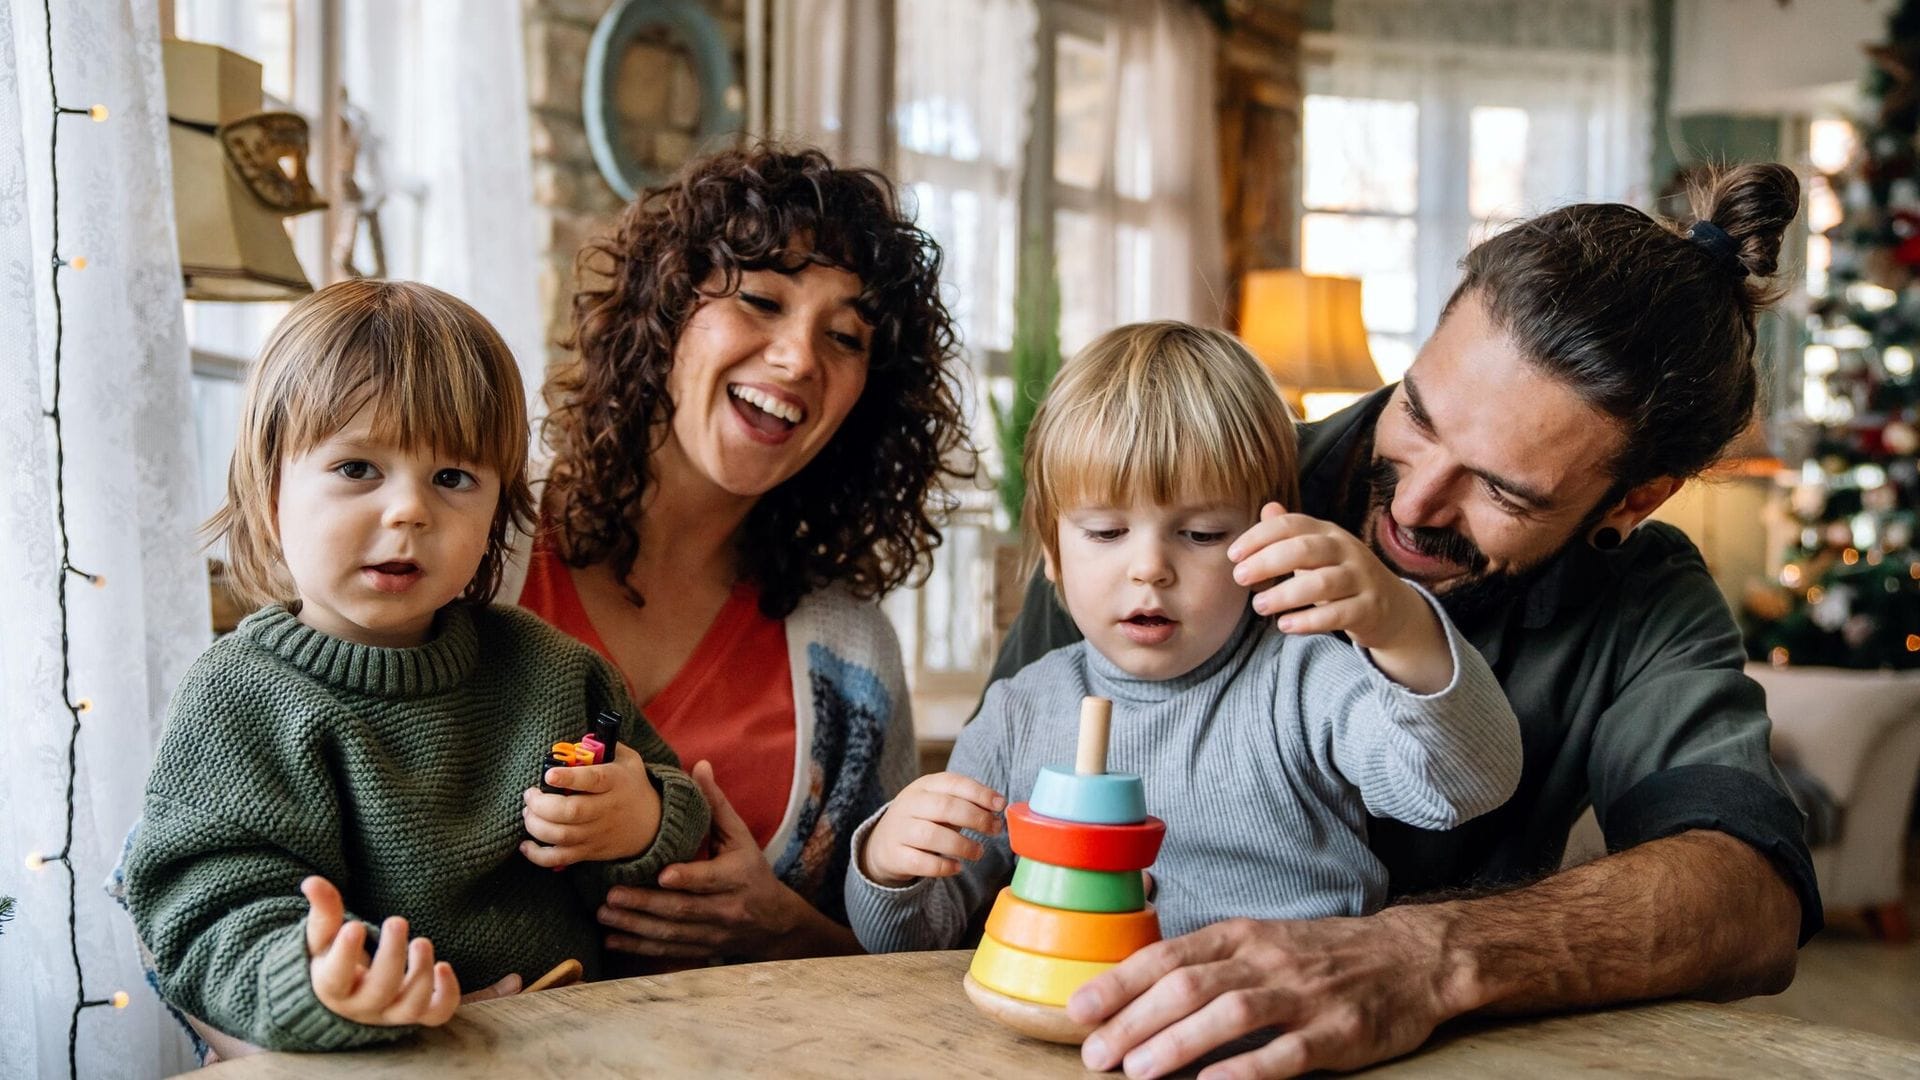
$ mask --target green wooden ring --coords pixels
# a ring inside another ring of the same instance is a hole
[[[1142,910],[1146,903],[1144,883],[1138,871],[1093,871],[1055,865],[1023,858],[1017,862],[1012,883],[1013,895],[1030,903],[1066,910],[1101,913],[1121,913]]]

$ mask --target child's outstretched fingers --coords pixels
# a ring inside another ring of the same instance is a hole
[[[353,995],[355,1005],[365,1014],[379,1015],[396,997],[404,980],[408,945],[408,923],[402,916],[390,916],[382,923],[380,937],[373,958]]]
[[[436,966],[431,941],[426,938],[415,938],[408,943],[407,970],[400,988],[386,1010],[386,1022],[393,1024],[407,1024],[420,1023],[429,1013],[429,1006],[435,990]]]
[[[433,991],[424,1014],[417,1022],[424,1026],[438,1026],[446,1023],[454,1014],[461,1003],[461,992],[459,983],[451,965],[443,961],[433,966]]]
[[[365,965],[364,945],[366,925],[357,921],[347,925],[336,934],[327,948],[310,962],[310,980],[316,995],[328,1008],[338,1014],[346,1015],[361,970]]]
[[[324,877],[313,875],[301,881],[301,892],[309,900],[310,908],[306,923],[306,939],[309,958],[316,957],[327,951],[341,930],[344,922],[344,903],[336,887]]]

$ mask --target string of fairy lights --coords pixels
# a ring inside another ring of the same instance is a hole
[[[48,85],[52,112],[49,141],[53,337],[51,367],[51,404],[43,413],[50,423],[54,455],[53,488],[60,563],[57,575],[60,640],[61,699],[70,719],[66,759],[65,820],[62,847],[53,854],[31,853],[25,861],[29,869],[39,870],[49,863],[60,863],[67,877],[67,929],[76,990],[68,1031],[69,1075],[77,1078],[78,1023],[84,1010],[99,1007],[125,1008],[130,998],[124,990],[103,998],[89,998],[79,951],[76,877],[73,859],[78,746],[83,716],[93,710],[90,698],[75,698],[72,689],[72,651],[69,586],[74,579],[84,580],[97,588],[105,588],[105,576],[83,570],[72,562],[66,510],[64,421],[61,407],[64,319],[61,279],[64,272],[85,270],[85,257],[63,255],[60,238],[60,174],[58,154],[60,130],[63,122],[83,118],[98,124],[108,120],[107,106],[71,107],[61,104],[55,68],[54,32],[51,0],[42,0]]]

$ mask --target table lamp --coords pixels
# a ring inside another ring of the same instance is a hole
[[[1362,282],[1355,278],[1311,275],[1292,269],[1251,271],[1244,277],[1239,336],[1271,372],[1296,414],[1303,414],[1304,395],[1311,393],[1363,393],[1383,385],[1370,353],[1366,328],[1362,318]]]

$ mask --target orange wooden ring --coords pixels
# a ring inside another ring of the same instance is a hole
[[[1156,913],[1151,905],[1140,911],[1114,914],[1083,912],[1047,907],[1022,900],[1008,887],[1002,889],[986,923],[985,932],[1007,945],[1033,953],[1071,960],[1118,963],[1142,947],[1162,939]]]
[[[1164,839],[1165,823],[1152,815],[1139,824],[1121,825],[1093,824],[1073,822],[1037,814],[1025,802],[1012,804],[1005,813],[1009,838],[1013,853],[1040,862],[1078,869],[1104,871],[1133,871],[1150,868]]]

